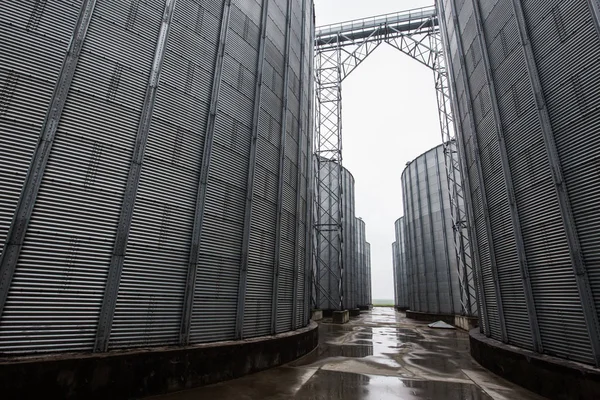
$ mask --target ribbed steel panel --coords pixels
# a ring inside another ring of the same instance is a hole
[[[174,344],[178,343],[184,290],[186,278],[201,160],[212,81],[200,77],[213,75],[219,34],[218,23],[220,15],[212,15],[205,8],[190,1],[179,1],[174,13],[161,76],[162,84],[158,91],[134,213],[130,236],[120,284],[109,347],[121,347]]]
[[[471,187],[480,258],[478,267],[483,277],[492,338],[501,339],[501,328],[496,318],[497,312],[491,263],[497,264],[508,343],[532,349],[530,324],[531,318],[526,307],[518,258],[526,260],[543,353],[591,364],[600,363],[600,340],[598,308],[600,304],[600,271],[597,260],[599,238],[596,227],[599,221],[596,204],[600,198],[600,182],[596,171],[600,118],[593,107],[600,99],[599,67],[595,55],[600,49],[597,21],[587,0],[528,2],[507,0],[477,1],[447,2],[444,18],[448,31],[454,33],[450,17],[452,7],[456,6],[468,71],[461,70],[456,39],[450,41],[457,101],[461,106],[461,119],[473,118],[476,122],[483,176],[479,178],[475,167],[467,171]],[[467,16],[474,5],[481,17],[480,25],[483,29],[482,45],[489,56],[490,76],[483,77],[469,22],[475,15]],[[508,192],[501,176],[501,168],[507,173],[514,188],[514,198],[521,234],[515,236],[508,212],[512,194]],[[473,133],[463,128],[463,139],[471,152],[465,155],[467,164],[474,166],[474,147],[469,138]],[[501,167],[502,151],[498,147],[496,126],[502,128],[507,162]],[[466,74],[473,102],[467,109],[461,74]],[[489,209],[482,209],[480,181],[485,183]],[[500,122],[494,120],[492,103],[498,104]],[[495,260],[490,259],[489,246],[495,248]],[[486,230],[493,232],[493,238],[487,238]],[[523,240],[521,249],[515,240]],[[472,116],[464,113],[471,108]],[[487,223],[483,213],[489,213]]]
[[[397,242],[403,244],[398,246],[399,272],[395,275],[404,277],[406,286],[398,292],[406,292],[406,300],[403,306],[415,311],[446,314],[460,314],[460,303],[456,297],[459,292],[458,275],[455,254],[451,238],[453,237],[451,216],[448,192],[445,176],[439,176],[444,170],[444,148],[440,145],[423,154],[408,164],[402,174],[403,195],[405,216],[397,221],[395,227]]]
[[[405,218],[402,217],[395,221],[394,228],[396,242],[393,243],[394,277],[395,299],[395,306],[402,308],[409,308],[408,297],[408,289],[407,262],[406,245]]]
[[[101,306],[110,313],[105,320],[111,329],[109,348],[182,344],[195,343],[235,338],[244,219],[249,194],[253,205],[249,239],[245,337],[270,334],[271,283],[273,276],[279,154],[283,155],[282,169],[280,265],[277,332],[284,332],[306,324],[307,231],[311,228],[307,218],[310,118],[309,93],[312,61],[309,55],[313,6],[310,0],[247,1],[229,0],[81,1],[4,1],[0,6],[0,145],[5,151],[0,156],[0,252],[3,247],[46,115],[50,106],[83,5],[95,4],[80,54],[75,61],[64,104],[57,116],[57,129],[43,174],[14,274],[7,274],[8,296],[0,320],[0,353],[17,353],[92,350],[97,332]],[[258,58],[262,4],[270,3],[267,19],[264,64]],[[252,188],[248,183],[252,128],[257,123],[256,168]],[[115,279],[107,283],[112,256],[125,259]],[[280,35],[294,31],[286,61]],[[263,64],[260,104],[256,101],[257,65]],[[285,63],[289,63],[289,86],[282,84]],[[181,322],[186,308],[191,309],[188,328]],[[124,246],[115,248],[115,237],[125,237]],[[189,307],[185,306],[186,289],[191,287]],[[285,147],[280,143],[281,131],[286,135]],[[283,90],[289,93],[285,112]],[[114,316],[106,301],[115,305]],[[222,38],[222,57],[217,59]],[[122,221],[128,214],[132,223]]]
[[[336,187],[338,179],[341,179],[342,187],[341,210],[343,214],[343,222],[342,233],[343,237],[342,246],[344,273],[342,280],[342,286],[344,297],[344,308],[356,308],[359,304],[358,300],[359,274],[360,267],[356,255],[360,250],[360,244],[356,244],[355,189],[355,181],[351,173],[345,168],[341,168],[341,176],[338,176],[340,170],[338,166],[330,162],[321,163],[321,172],[322,182],[320,186],[322,203],[324,208],[321,217],[321,223],[331,223],[330,218],[337,216],[337,198],[335,194],[331,195],[327,188]],[[320,273],[321,281],[320,286],[329,292],[329,296],[322,294],[320,308],[325,309],[338,309],[338,305],[332,303],[332,299],[339,299],[338,283],[339,279],[339,272],[338,259],[340,250],[336,232],[325,232],[321,235],[326,236],[329,240],[322,239],[320,244],[321,248],[321,257],[327,264],[322,263]]]

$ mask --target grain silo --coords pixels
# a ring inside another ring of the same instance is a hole
[[[311,0],[268,1],[171,0],[135,1],[77,0],[1,2],[0,11],[0,192],[2,199],[0,213],[0,353],[68,352],[190,344],[256,337],[294,330],[308,325],[307,244],[310,227],[309,186],[311,144],[313,15]]]
[[[479,304],[483,321],[482,330],[489,338],[539,353],[600,366],[600,231],[598,154],[600,149],[600,113],[596,110],[600,99],[600,67],[597,61],[600,46],[598,1],[520,1],[516,0],[470,1],[447,0],[438,3],[453,83],[455,119],[458,123],[460,151],[464,165],[466,197],[471,205],[477,268],[481,280]]]
[[[408,306],[412,312],[439,315],[457,315],[461,313],[459,284],[453,240],[453,229],[444,160],[444,147],[440,145],[424,153],[408,164],[402,174],[403,197],[406,253],[406,278],[408,282]]]
[[[320,194],[319,199],[321,203],[319,209],[318,223],[328,228],[323,228],[317,237],[317,245],[319,249],[317,280],[317,291],[316,295],[318,308],[328,311],[335,310],[344,310],[356,307],[356,303],[353,283],[356,267],[355,258],[356,244],[354,239],[355,225],[355,183],[354,178],[350,172],[336,163],[323,159],[319,166],[319,188]],[[342,230],[337,230],[341,211]],[[342,286],[340,289],[340,272],[343,266]],[[338,188],[342,189],[341,193],[337,193]],[[341,174],[341,185],[338,184]],[[340,302],[341,293],[344,299]]]
[[[395,305],[396,309],[401,310],[408,309],[408,291],[409,287],[407,279],[407,261],[405,241],[406,238],[404,222],[404,216],[395,221],[394,227],[395,229],[395,241],[392,246],[394,265],[394,277]]]
[[[466,3],[458,10],[452,2],[447,2],[443,11],[458,102],[456,107],[463,121],[461,125],[464,160],[469,167],[470,196],[473,207],[485,304],[483,309],[488,321],[483,328],[487,336],[524,348],[564,358],[600,365],[600,334],[598,310],[600,303],[600,270],[596,261],[598,249],[596,226],[600,218],[593,199],[600,194],[600,182],[594,162],[600,144],[598,114],[592,110],[600,92],[595,58],[590,56],[600,49],[596,16],[585,1],[573,1],[563,4],[544,2],[535,6],[507,1],[498,1],[493,4]],[[470,24],[458,18],[458,14],[468,16]]]
[[[370,309],[372,306],[372,302],[371,267],[371,246],[369,242],[365,242],[365,278],[362,284],[365,289],[366,297],[366,301],[364,305],[365,306]]]

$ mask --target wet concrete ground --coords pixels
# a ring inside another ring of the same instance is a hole
[[[279,400],[287,399],[308,400],[334,399],[363,400],[544,400],[539,396],[535,395],[488,372],[470,358],[468,334],[458,330],[438,330],[429,328],[427,324],[408,319],[391,308],[381,308],[377,307],[344,325],[334,325],[324,320],[320,325],[320,343],[318,348],[310,354],[290,364],[237,379],[196,389],[152,398],[156,400],[198,400],[202,399]]]

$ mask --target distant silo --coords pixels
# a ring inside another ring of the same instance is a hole
[[[480,302],[483,332],[493,339],[541,353],[600,366],[600,207],[600,175],[597,170],[600,151],[600,71],[598,61],[600,42],[597,1],[519,1],[515,0],[459,1],[447,0],[439,3],[450,63],[449,71],[453,79],[454,106],[459,134],[460,152],[466,168],[466,196],[471,206],[477,270],[482,279]]]
[[[408,282],[408,307],[413,311],[435,314],[456,315],[461,313],[459,282],[453,240],[453,229],[444,160],[444,147],[440,145],[424,153],[408,164],[402,174],[403,197],[406,253],[406,278]]]
[[[357,259],[358,289],[359,293],[358,298],[358,307],[365,308],[368,304],[367,277],[367,253],[366,230],[366,225],[362,218],[356,218],[356,232],[357,250],[356,255]]]
[[[355,308],[355,294],[353,288],[353,282],[356,266],[354,258],[356,245],[354,240],[355,224],[355,183],[354,178],[350,172],[336,163],[323,160],[320,164],[319,200],[321,203],[319,209],[318,223],[326,226],[317,237],[317,245],[320,249],[319,254],[317,280],[319,289],[316,294],[319,308],[325,310],[334,310]],[[340,262],[343,262],[343,282],[342,286],[343,304],[340,304]],[[340,219],[338,212],[342,212],[343,227],[341,239],[336,225]],[[342,187],[340,194],[334,192],[338,187]],[[341,174],[341,185],[338,184]],[[341,198],[341,208],[338,203]]]
[[[372,306],[372,284],[371,279],[372,281],[371,266],[372,268],[371,261],[371,246],[369,242],[365,242],[366,252],[366,260],[365,275],[366,277],[363,283],[363,287],[365,287],[366,297],[366,301],[365,306],[370,307]]]
[[[394,224],[396,241],[394,242],[392,247],[394,264],[394,279],[395,301],[395,307],[400,310],[409,308],[408,303],[408,291],[409,287],[407,279],[407,262],[405,241],[406,237],[404,223],[404,217],[400,217]]]
[[[268,1],[184,0],[125,1],[71,0],[0,2],[0,260],[0,353],[86,351],[148,346],[179,345],[254,337],[293,330],[308,324],[307,265],[310,205],[308,198],[310,173],[312,89],[312,0]]]

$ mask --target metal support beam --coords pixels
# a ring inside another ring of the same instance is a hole
[[[467,109],[462,111],[467,117],[468,122],[472,137],[474,150],[474,159],[476,167],[485,223],[486,233],[492,272],[494,279],[498,311],[498,315],[503,343],[508,342],[508,338],[504,318],[502,296],[498,271],[497,267],[493,236],[490,219],[486,188],[480,157],[480,151],[478,141],[478,131],[474,118],[473,105],[471,93],[470,83],[466,75],[466,63],[464,57],[465,54],[462,42],[462,38],[457,35],[457,48],[461,72],[462,82],[465,89],[466,105]],[[454,3],[451,9],[451,16],[455,32],[460,32],[460,27],[456,10],[455,0],[450,0]],[[456,111],[460,113],[460,106],[459,104]],[[461,125],[461,132],[465,132]],[[457,97],[459,93],[455,90]],[[453,74],[453,76],[458,78],[458,76]]]
[[[284,176],[285,172],[285,151],[287,135],[287,123],[289,87],[289,77],[290,61],[289,63],[291,36],[291,0],[287,0],[286,15],[285,41],[284,50],[284,69],[282,95],[282,104],[281,117],[279,159],[278,184],[277,206],[275,232],[276,236],[274,252],[274,258],[272,288],[271,317],[271,333],[276,334],[278,301],[281,248],[281,242],[282,232],[281,232],[283,213],[283,189],[285,182]]]
[[[440,34],[430,36],[431,48],[435,49],[434,68],[434,77],[438,107],[440,127],[444,149],[444,163],[446,175],[452,225],[453,230],[454,254],[456,258],[460,300],[462,313],[468,315],[474,315],[478,313],[474,284],[476,271],[473,265],[473,253],[475,250],[471,245],[472,232],[467,216],[469,216],[468,203],[465,198],[470,195],[469,182],[464,179],[463,173],[466,169],[462,163],[459,148],[456,143],[461,139],[456,131],[457,125],[453,122],[456,108],[450,91],[450,78],[448,72],[447,54],[445,52],[446,31],[443,22],[440,26]]]
[[[517,253],[530,325],[533,349],[539,353],[543,352],[542,340],[537,319],[536,310],[530,278],[519,214],[518,205],[516,201],[515,192],[504,136],[504,132],[502,124],[493,75],[489,58],[487,43],[484,29],[483,29],[480,9],[477,1],[472,0],[477,36],[483,64],[488,84],[491,106],[493,112],[496,131],[503,174],[508,196],[513,230],[517,249]]]
[[[431,203],[431,190],[429,176],[427,158],[427,154],[423,158],[424,162],[425,180],[427,200],[428,207],[429,221],[429,233],[432,240],[432,247],[431,252],[433,259],[433,266],[435,274],[435,295],[437,311],[439,314],[441,311],[441,306],[440,299],[439,286],[438,265],[436,257],[436,248],[434,231],[433,222],[433,215]],[[437,148],[434,153],[437,155]]]
[[[240,273],[238,287],[237,311],[235,333],[235,339],[243,339],[243,328],[249,255],[250,239],[252,217],[253,197],[256,163],[256,158],[259,120],[260,114],[262,96],[263,74],[263,69],[265,58],[265,51],[267,28],[269,0],[262,0],[262,9],[259,44],[257,60],[257,69],[254,93],[254,102],[252,131],[249,158],[244,223],[240,269]]]
[[[430,291],[428,287],[427,265],[425,247],[425,233],[423,215],[423,210],[421,198],[421,184],[419,176],[419,172],[418,161],[414,161],[415,166],[414,167],[416,186],[417,203],[418,207],[418,213],[420,228],[420,235],[422,264],[423,272],[423,276],[425,288],[425,292],[426,310],[431,312],[429,308],[431,304],[430,299]],[[419,270],[419,266],[415,265],[418,272]],[[411,189],[413,187],[411,182]],[[415,228],[415,234],[417,231]],[[424,311],[422,310],[416,310],[419,311]]]
[[[0,317],[2,314],[7,298],[33,210],[52,148],[74,74],[76,70],[80,55],[96,4],[96,0],[85,0],[82,5],[79,14],[54,90],[39,137],[13,218],[7,234],[4,249],[0,257]]]
[[[596,365],[600,367],[600,324],[598,314],[596,309],[585,262],[581,248],[577,229],[572,212],[568,191],[564,180],[560,158],[557,150],[550,118],[547,108],[545,97],[527,28],[527,24],[520,0],[512,0],[512,3],[523,52],[531,86],[533,91],[536,108],[549,164],[566,237],[568,244],[571,262],[576,281],[588,333]]]
[[[600,0],[587,0],[588,6],[590,10],[595,28],[598,35],[600,38]]]
[[[448,247],[448,238],[446,220],[447,216],[443,200],[443,185],[441,177],[440,164],[438,152],[437,150],[435,153],[435,159],[437,182],[439,188],[438,195],[438,200],[440,204],[440,209],[443,239],[444,243],[444,253],[446,261],[446,276],[448,283],[450,307],[450,312],[455,313],[454,297],[452,281],[452,269],[450,261],[450,253]]]
[[[151,125],[157,91],[159,86],[162,63],[166,49],[170,27],[176,0],[166,0],[158,40],[155,51],[154,58],[139,123],[132,159],[130,167],[118,226],[110,264],[104,296],[100,313],[94,351],[103,352],[107,350],[117,299],[119,285],[126,252],[127,245],[140,178],[146,145]]]
[[[211,97],[200,172],[196,205],[189,257],[187,278],[182,313],[182,317],[180,333],[180,345],[189,345],[192,314],[200,247],[201,243],[208,181],[214,139],[215,125],[221,85],[221,78],[230,17],[231,0],[226,0],[223,5],[219,38],[219,43],[213,77]]]
[[[300,85],[299,90],[298,115],[299,121],[297,135],[298,139],[297,160],[296,191],[295,232],[293,284],[293,304],[291,328],[293,330],[298,329],[297,318],[298,307],[297,304],[298,300],[299,270],[305,266],[300,263],[300,250],[299,241],[302,233],[300,229],[301,225],[302,210],[301,197],[303,172],[302,169],[302,151],[303,137],[306,132],[306,128],[303,123],[304,119],[303,116],[305,108],[303,97],[305,85],[304,72],[305,74],[305,63],[304,63],[306,47],[306,29],[304,29],[306,22],[306,0],[302,0],[301,11],[302,15],[301,20],[302,33],[301,34],[300,68],[299,77]],[[309,242],[305,238],[305,248]],[[309,159],[305,160],[307,166],[309,163]],[[309,260],[305,257],[305,265]],[[306,296],[304,296],[304,301],[308,301]],[[307,151],[307,157],[311,152]],[[306,185],[308,189],[308,181]],[[307,139],[308,144],[308,134]]]

